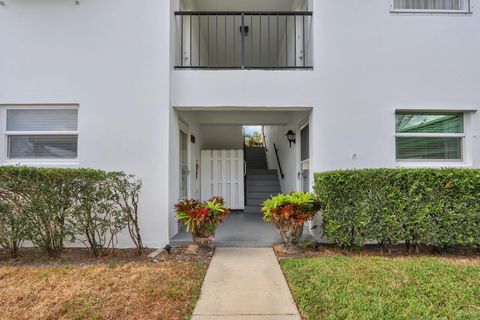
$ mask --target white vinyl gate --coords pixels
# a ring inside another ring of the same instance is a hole
[[[234,210],[244,210],[244,161],[243,150],[201,150],[201,196],[202,200],[206,200],[214,196],[220,196],[224,198],[227,207]]]

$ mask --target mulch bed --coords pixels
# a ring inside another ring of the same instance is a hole
[[[154,258],[150,258],[147,256],[156,250],[154,249],[145,249],[140,257],[136,249],[117,249],[107,251],[105,255],[101,257],[93,257],[89,249],[83,248],[66,248],[58,258],[52,258],[45,255],[36,248],[22,248],[18,258],[12,259],[5,250],[0,249],[0,266],[29,266],[48,267],[63,266],[67,265],[78,266],[100,264],[121,264],[133,262],[148,262],[177,261],[198,262],[208,264],[212,256],[207,253],[201,253],[191,254],[186,252],[188,248],[171,248],[171,255],[164,251],[158,256]]]

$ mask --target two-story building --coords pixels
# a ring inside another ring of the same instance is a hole
[[[142,178],[144,185],[141,197],[141,226],[145,243],[151,247],[161,247],[180,236],[172,205],[180,198],[206,198],[212,195],[222,195],[232,209],[240,210],[227,223],[225,243],[253,245],[274,242],[275,238],[261,238],[271,231],[259,220],[259,205],[272,193],[312,189],[313,172],[337,169],[387,167],[449,166],[480,168],[480,127],[480,17],[475,10],[480,0],[79,0],[2,0],[0,6],[0,164],[5,165],[84,167],[126,171]],[[254,150],[244,148],[242,134],[244,126],[262,126],[266,147]],[[130,245],[125,238],[120,245]]]

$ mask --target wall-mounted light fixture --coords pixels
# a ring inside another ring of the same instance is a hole
[[[248,37],[249,30],[249,26],[240,26],[240,33],[246,37],[247,35]]]
[[[296,143],[296,136],[295,132],[294,132],[291,130],[289,130],[286,135],[289,143],[291,149],[291,147],[292,143]]]

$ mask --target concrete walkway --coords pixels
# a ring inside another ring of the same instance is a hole
[[[227,319],[238,320],[242,319],[249,320],[300,320],[301,318],[272,248],[217,248],[213,257],[202,288],[201,295],[193,314],[192,320],[222,320]]]

